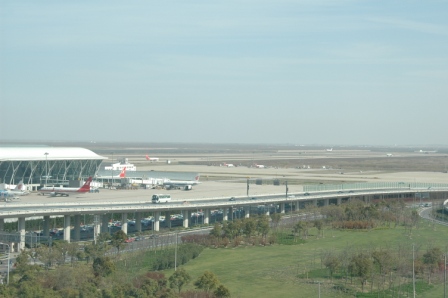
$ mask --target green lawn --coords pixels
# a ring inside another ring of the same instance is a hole
[[[352,295],[338,292],[326,283],[324,278],[314,277],[309,272],[308,279],[297,277],[311,271],[320,268],[320,253],[324,251],[341,251],[349,246],[359,249],[365,249],[379,247],[396,248],[399,244],[412,249],[412,243],[417,247],[421,245],[422,252],[430,245],[437,246],[444,250],[447,245],[448,228],[441,226],[432,227],[427,221],[422,221],[418,229],[413,230],[412,236],[401,227],[389,229],[373,230],[368,232],[325,230],[323,239],[316,239],[317,230],[311,230],[311,235],[305,244],[291,245],[277,245],[262,247],[248,247],[209,249],[205,249],[198,258],[187,263],[184,267],[194,280],[206,270],[214,272],[222,283],[231,291],[233,297],[318,297],[319,281],[324,282],[320,286],[321,297],[355,297]],[[443,297],[443,285],[438,284],[423,293],[419,293],[417,297]],[[171,274],[172,270],[166,272],[167,277]]]

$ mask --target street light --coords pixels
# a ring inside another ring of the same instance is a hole
[[[113,166],[114,162],[114,152],[112,152],[112,159],[111,174],[111,178],[112,182],[111,186],[113,186],[114,182],[113,172],[114,164]]]
[[[48,160],[47,158],[49,154],[50,153],[46,152],[44,153],[46,160],[46,172],[45,181],[45,185],[47,185],[48,173]]]
[[[9,246],[8,247],[8,257],[7,272],[7,285],[9,285],[9,279],[10,263],[10,245],[6,243],[0,243],[0,244],[5,245]]]

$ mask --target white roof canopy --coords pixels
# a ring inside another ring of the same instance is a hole
[[[47,160],[99,160],[97,159],[103,160],[108,158],[100,156],[93,152],[89,150],[84,148],[72,147],[0,147],[0,161],[30,161],[34,160],[38,161]]]

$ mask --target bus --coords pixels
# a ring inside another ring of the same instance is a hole
[[[168,194],[156,194],[152,196],[152,203],[167,203],[171,201],[171,196]]]

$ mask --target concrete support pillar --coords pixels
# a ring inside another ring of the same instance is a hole
[[[2,217],[0,220],[0,231],[4,231],[4,220]]]
[[[267,206],[266,205],[265,214],[267,216],[271,215],[270,214],[270,212],[269,208],[271,207]]]
[[[75,215],[74,218],[74,240],[76,241],[80,241],[80,230],[81,220],[80,215]]]
[[[64,215],[64,227],[63,231],[64,231],[63,239],[69,243],[70,243],[70,227],[71,229],[70,215]]]
[[[223,221],[227,221],[228,219],[228,209],[224,208],[223,211]]]
[[[250,216],[250,206],[245,206],[244,208],[245,214],[245,218],[249,218]]]
[[[188,228],[189,224],[189,212],[187,210],[183,210],[182,212],[183,216],[183,226],[184,228]]]
[[[342,198],[337,198],[337,205],[341,205],[342,201]]]
[[[43,236],[48,237],[49,235],[50,216],[44,216],[43,219]]]
[[[285,203],[280,203],[280,213],[283,213],[284,215],[285,211]]]
[[[313,201],[313,205],[316,206],[318,206],[318,202],[317,199],[314,199]]]
[[[233,207],[230,207],[228,208],[229,220],[232,221],[234,220]]]
[[[300,209],[300,206],[298,200],[295,204],[295,210],[297,213]]]
[[[192,211],[190,210],[188,210],[188,215],[189,225],[192,224],[193,224],[192,219]]]
[[[171,228],[171,216],[170,211],[166,211],[165,214],[165,222],[166,228],[167,226],[170,230]]]
[[[108,233],[109,231],[109,216],[107,214],[103,214],[102,216],[101,214],[101,230],[100,228],[101,233]]]
[[[329,199],[324,199],[324,206],[328,206],[329,204]]]
[[[99,220],[101,220],[100,215],[94,215],[93,223],[94,227],[94,238],[95,240],[100,233],[100,232],[101,224],[100,226],[101,221]]]
[[[135,215],[135,227],[137,232],[141,232],[142,230],[141,218],[142,216],[141,212],[136,212]]]
[[[154,231],[159,231],[160,223],[160,211],[156,211],[155,213],[154,211]]]
[[[125,213],[122,213],[121,229],[126,235],[128,232],[128,224],[127,215],[129,214]]]
[[[18,220],[18,229],[20,237],[19,247],[19,251],[24,250],[25,248],[25,233],[26,235],[25,226],[25,217],[19,217]]]
[[[203,212],[203,223],[205,224],[209,224],[210,210],[211,209],[204,209]]]

